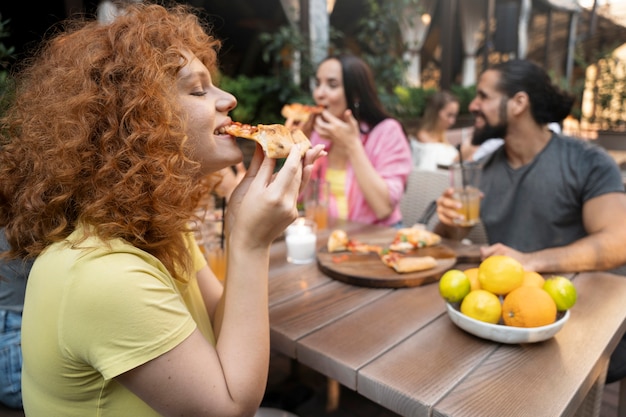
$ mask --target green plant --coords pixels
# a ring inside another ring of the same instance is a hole
[[[390,98],[383,98],[387,94],[393,94],[394,88],[399,85],[404,85],[404,75],[407,65],[403,58],[403,54],[406,49],[402,36],[397,16],[403,16],[408,8],[417,11],[421,10],[418,0],[391,0],[385,1],[367,0],[367,14],[359,23],[356,39],[361,49],[358,54],[368,63],[376,77],[377,83],[384,101]]]
[[[277,32],[271,33],[267,32],[261,33],[259,37],[264,46],[262,57],[263,61],[271,66],[272,73],[282,79],[286,79],[292,82],[291,78],[293,77],[292,70],[296,54],[300,54],[300,77],[304,80],[311,76],[314,70],[309,55],[310,49],[304,37],[295,25],[285,25],[278,28]]]
[[[259,37],[264,47],[262,55],[263,61],[270,65],[271,71],[278,79],[280,83],[290,89],[294,87],[300,88],[300,101],[309,102],[304,97],[309,95],[309,81],[315,76],[315,67],[311,59],[310,48],[305,38],[295,25],[283,25],[276,31],[271,33],[267,32],[261,33]],[[336,49],[333,43],[344,35],[340,32],[335,30],[329,27],[330,50]],[[287,91],[281,94],[281,98],[294,95],[294,91]],[[293,74],[297,67],[298,74]],[[298,78],[300,82],[296,81],[294,75]]]
[[[234,95],[238,101],[238,105],[231,113],[233,119],[243,123],[255,124],[260,123],[268,124],[281,122],[280,110],[283,104],[293,101],[304,101],[299,98],[301,90],[292,83],[281,83],[279,78],[272,76],[262,76],[248,77],[244,75],[240,75],[235,77],[222,76],[220,80],[220,87]]]
[[[590,118],[591,123],[596,123],[600,130],[626,130],[626,122],[624,118],[626,115],[626,62],[614,56],[608,56],[598,61],[597,66],[596,84],[594,90],[594,99],[593,112]]]
[[[476,85],[469,86],[453,85],[450,87],[450,91],[459,99],[459,115],[465,115],[470,113],[469,108],[471,101],[475,98],[476,94]]]
[[[437,90],[433,89],[427,89],[420,87],[395,86],[394,93],[397,99],[395,107],[387,107],[395,116],[401,119],[418,119],[424,114],[427,98]]]
[[[434,88],[416,87],[410,87],[399,85],[393,89],[394,98],[392,106],[387,107],[392,114],[401,119],[411,119],[420,118],[424,113],[427,103],[428,98],[438,90]],[[459,115],[469,114],[469,104],[475,95],[475,86],[466,87],[458,85],[453,85],[450,90],[459,99],[460,107]]]

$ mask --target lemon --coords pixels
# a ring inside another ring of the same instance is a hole
[[[485,290],[475,290],[467,294],[463,300],[460,307],[461,312],[467,316],[480,321],[495,324],[499,322],[502,314],[502,309],[500,299],[494,294]]]
[[[443,274],[439,282],[439,291],[441,296],[447,301],[451,303],[455,303],[461,301],[470,291],[470,280],[461,270],[452,269]]]
[[[543,288],[552,298],[556,304],[558,311],[564,311],[569,309],[577,302],[577,292],[575,287],[569,279],[561,276],[554,276],[546,279]]]
[[[479,266],[478,278],[480,283],[481,288],[498,295],[503,295],[522,285],[524,278],[524,269],[520,262],[511,257],[503,255],[493,255],[484,260]]]

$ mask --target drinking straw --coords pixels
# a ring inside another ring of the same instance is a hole
[[[467,180],[466,180],[463,168],[463,158],[461,150],[461,143],[460,143],[456,146],[459,156],[459,161],[461,177],[463,189],[467,188]]]
[[[227,198],[223,197],[222,198],[221,205],[222,203],[221,212],[221,223],[220,244],[220,248],[224,250],[225,230],[225,215],[226,203],[226,199]]]
[[[464,205],[466,209],[465,217],[466,215],[466,222],[469,218],[469,210],[470,212],[469,203],[469,197],[466,190],[467,188],[467,179],[466,179],[463,167],[463,158],[461,150],[461,143],[457,144],[457,149],[459,156],[459,161],[461,177],[463,192],[461,196],[464,200]]]

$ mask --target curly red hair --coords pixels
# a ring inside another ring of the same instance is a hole
[[[189,6],[179,5],[168,8],[156,5],[139,4],[130,6],[111,23],[106,25],[93,21],[67,21],[65,30],[48,40],[18,76],[14,102],[2,121],[2,147],[0,154],[0,226],[4,226],[11,247],[10,256],[35,257],[50,244],[63,240],[81,223],[92,225],[94,232],[105,241],[120,238],[160,259],[169,271],[177,278],[190,267],[190,260],[183,236],[198,200],[208,190],[199,179],[199,165],[190,158],[186,146],[186,120],[177,103],[175,91],[177,73],[186,64],[183,51],[190,51],[214,73],[217,69],[217,54],[220,44]]]

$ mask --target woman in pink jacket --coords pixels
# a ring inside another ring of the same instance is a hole
[[[315,117],[311,117],[302,127],[311,139],[312,144],[323,144],[329,154],[316,162],[313,177],[325,179],[330,185],[329,215],[333,217],[374,224],[397,225],[402,221],[399,205],[412,165],[410,146],[402,125],[385,111],[379,100],[371,71],[365,62],[357,57],[348,55],[339,55],[326,58],[319,66],[316,75],[316,84],[313,94],[316,104],[324,106],[325,110]]]

